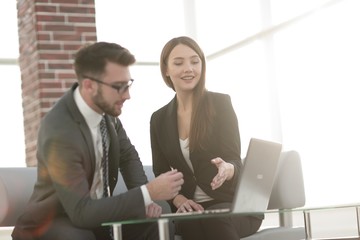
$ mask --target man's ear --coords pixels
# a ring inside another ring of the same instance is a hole
[[[91,79],[84,78],[82,84],[83,89],[86,91],[93,91],[94,89],[93,81],[89,80]]]

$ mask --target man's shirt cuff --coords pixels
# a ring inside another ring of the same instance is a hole
[[[150,204],[154,201],[152,201],[148,190],[146,186],[147,185],[142,185],[141,188],[142,193],[144,200],[144,202],[145,206],[151,205]]]

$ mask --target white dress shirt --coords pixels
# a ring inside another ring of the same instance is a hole
[[[188,138],[184,139],[186,140],[179,139],[180,145],[181,150],[185,160],[188,165],[192,171],[193,173],[194,171],[193,166],[191,161],[190,159],[189,146],[188,148],[189,142]],[[197,185],[194,194],[194,199],[192,199],[196,202],[203,202],[212,200],[214,199],[209,196]]]

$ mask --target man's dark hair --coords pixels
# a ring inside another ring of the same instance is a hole
[[[98,77],[104,73],[106,64],[107,62],[111,62],[125,66],[129,66],[135,63],[136,59],[127,49],[115,43],[101,42],[97,42],[95,43],[87,44],[78,50],[78,51],[75,55],[74,67],[78,80],[81,81],[84,75],[88,75]]]

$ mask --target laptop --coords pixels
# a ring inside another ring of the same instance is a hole
[[[162,214],[161,217],[173,217],[193,214],[224,213],[228,212],[239,213],[264,213],[267,209],[272,189],[276,176],[279,163],[280,154],[283,146],[279,143],[253,138],[251,138],[242,170],[240,175],[231,209],[216,209],[206,210],[203,212],[197,212],[175,213]]]
[[[251,212],[265,212],[267,209],[272,189],[277,173],[282,146],[280,143],[273,142],[252,138],[250,141],[242,172],[238,184],[232,208],[232,211],[236,213]]]

